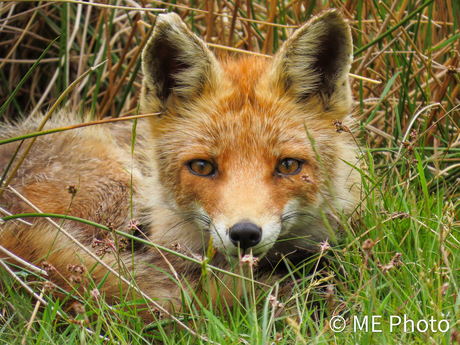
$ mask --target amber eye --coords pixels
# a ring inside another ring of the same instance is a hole
[[[206,160],[196,159],[197,160],[190,161],[187,165],[190,172],[196,175],[201,176],[211,176],[215,174],[215,170],[216,170],[212,163]]]
[[[296,159],[289,158],[285,158],[279,163],[278,164],[276,168],[276,172],[283,175],[293,175],[299,173],[302,167],[302,162]]]

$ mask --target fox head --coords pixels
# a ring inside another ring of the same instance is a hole
[[[202,231],[212,236],[214,245],[233,256],[252,250],[254,254],[261,256],[278,251],[286,253],[301,248],[314,248],[317,243],[332,236],[334,212],[349,209],[354,202],[350,190],[355,180],[352,170],[343,160],[353,160],[354,154],[348,137],[335,131],[333,120],[345,120],[351,110],[352,100],[348,77],[352,52],[352,43],[349,25],[338,11],[328,11],[314,18],[297,30],[274,57],[245,57],[235,60],[219,61],[201,40],[189,30],[175,13],[158,16],[153,34],[143,53],[143,66],[144,78],[141,97],[141,112],[146,113],[160,112],[151,121],[158,177],[164,189],[164,199],[168,207],[186,214],[192,213]]]

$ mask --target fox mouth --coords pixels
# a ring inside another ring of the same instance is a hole
[[[247,220],[238,222],[229,227],[224,223],[216,223],[211,227],[209,228],[211,237],[214,238],[214,243],[221,252],[224,255],[228,256],[231,261],[238,260],[247,256],[251,256],[259,259],[265,256],[269,251],[279,235],[278,226],[266,227],[265,228]],[[278,231],[273,231],[273,229],[278,230]]]
[[[281,229],[281,225],[278,218],[261,220],[259,219],[255,221],[244,217],[240,218],[236,221],[230,221],[224,217],[223,219],[214,219],[200,206],[197,218],[200,225],[207,230],[211,240],[223,256],[227,256],[232,261],[239,260],[245,257],[250,256],[260,259],[266,255],[272,247],[279,235]]]
[[[257,260],[258,260],[264,257],[267,253],[267,251],[262,249],[263,248],[252,248],[252,247],[245,250],[241,250],[239,247],[235,247],[230,249],[229,251],[227,247],[227,252],[230,257],[234,260],[246,260],[249,258],[253,258]]]

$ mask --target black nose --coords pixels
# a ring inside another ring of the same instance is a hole
[[[240,222],[232,226],[229,230],[229,236],[231,241],[235,246],[239,246],[242,251],[246,251],[248,248],[256,246],[261,240],[262,236],[262,229],[258,226],[252,223],[248,222]]]

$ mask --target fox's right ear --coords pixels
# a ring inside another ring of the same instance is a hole
[[[350,26],[338,10],[329,10],[313,18],[295,32],[291,38],[285,42],[275,58],[272,73],[272,80],[278,88],[295,97],[298,102],[305,102],[313,99],[322,103],[322,109],[345,114],[350,110],[352,101],[351,92],[348,80],[348,75],[352,59],[352,40]],[[337,114],[332,115],[337,118]]]
[[[205,88],[213,86],[220,71],[220,67],[215,57],[202,40],[189,30],[176,13],[158,15],[153,33],[142,54],[142,65],[144,76],[141,98],[141,109],[143,113],[164,111],[167,107],[169,102],[186,99],[190,102],[203,92]]]

